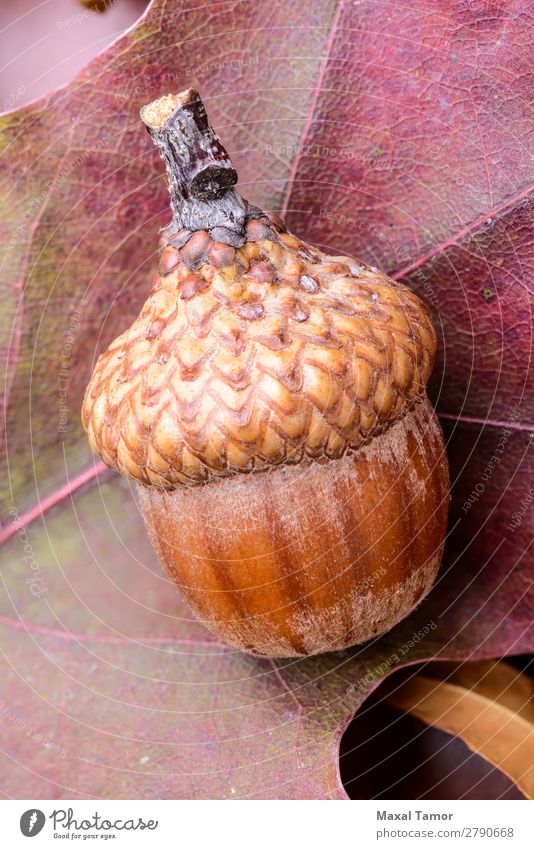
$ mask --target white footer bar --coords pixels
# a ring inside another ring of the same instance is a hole
[[[177,800],[58,801],[0,801],[0,824],[1,844],[6,847],[31,846],[36,848],[69,844],[126,847],[134,846],[163,847],[172,846],[197,849],[221,847],[235,849],[364,849],[371,846],[422,849],[477,847],[523,849],[534,847],[534,810],[532,801],[440,801],[436,802],[312,801],[198,801]]]

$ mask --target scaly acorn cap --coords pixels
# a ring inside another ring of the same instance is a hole
[[[279,217],[250,206],[233,188],[238,178],[226,151],[210,126],[198,93],[192,90],[164,97],[143,108],[141,115],[167,166],[173,219],[164,236],[160,264],[150,294],[137,320],[100,356],[84,397],[82,420],[92,448],[109,467],[142,484],[169,489],[206,483],[219,477],[265,470],[281,464],[333,461],[375,439],[423,398],[435,356],[436,336],[426,307],[408,288],[351,257],[327,255],[287,232]]]

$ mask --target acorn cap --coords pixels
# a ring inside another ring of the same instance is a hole
[[[206,483],[218,477],[268,469],[278,465],[334,460],[376,438],[425,396],[425,387],[433,365],[437,339],[426,307],[409,289],[352,258],[327,255],[286,232],[279,218],[251,207],[228,185],[225,191],[205,201],[192,229],[182,225],[192,217],[182,196],[175,197],[173,221],[165,236],[159,272],[141,314],[99,359],[86,392],[82,417],[92,448],[109,467],[142,484],[170,489]],[[235,202],[243,217],[236,216],[228,229],[221,222],[220,207]],[[225,150],[216,152],[226,175],[230,172]],[[177,117],[169,109],[162,123]],[[217,207],[212,218],[209,205]]]

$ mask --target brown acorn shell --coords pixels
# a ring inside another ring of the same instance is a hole
[[[448,496],[448,469],[440,426],[429,402],[425,398],[387,430],[354,453],[331,462],[303,466],[279,466],[262,475],[237,475],[196,488],[179,487],[171,492],[153,487],[139,487],[139,498],[156,551],[176,586],[206,627],[228,643],[244,651],[276,657],[304,656],[343,649],[376,637],[405,617],[430,590],[440,563],[447,520]]]

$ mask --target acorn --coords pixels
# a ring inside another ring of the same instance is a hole
[[[303,656],[345,649],[383,634],[413,610],[431,589],[443,551],[449,498],[448,468],[441,428],[425,392],[436,350],[436,335],[426,307],[408,288],[350,256],[330,256],[289,233],[280,217],[252,206],[236,192],[237,174],[224,147],[210,125],[199,94],[192,89],[158,99],[142,109],[141,116],[166,165],[173,216],[163,235],[159,269],[138,319],[101,354],[85,394],[82,418],[92,448],[108,466],[137,483],[140,504],[154,547],[170,577],[205,626],[229,644],[247,652],[274,657]]]

